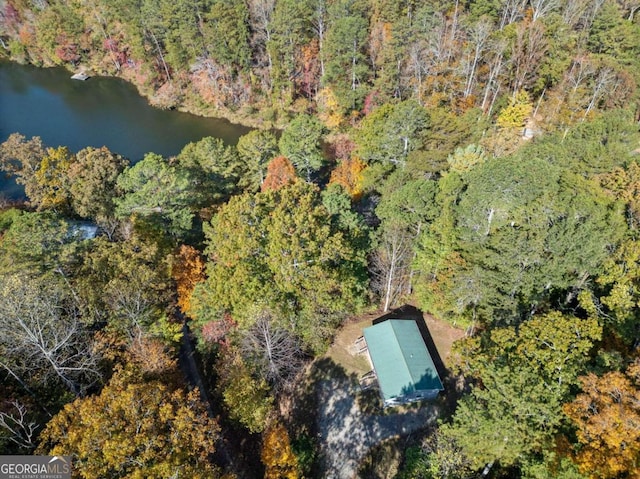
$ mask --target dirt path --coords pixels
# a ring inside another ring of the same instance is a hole
[[[421,407],[401,413],[383,415],[366,413],[361,410],[356,399],[359,387],[352,379],[344,375],[336,377],[335,372],[316,384],[316,397],[318,406],[317,417],[317,428],[325,477],[329,479],[351,479],[357,476],[358,467],[372,447],[388,439],[408,434],[434,423],[437,417],[437,407],[432,404],[426,404]]]
[[[434,423],[438,416],[438,405],[427,402],[401,413],[381,415],[372,414],[362,411],[356,399],[359,389],[357,378],[370,371],[371,366],[364,355],[358,353],[355,347],[355,340],[362,335],[362,330],[375,322],[390,318],[403,318],[416,320],[441,377],[445,382],[445,389],[455,390],[457,386],[448,380],[447,366],[453,343],[464,336],[464,332],[409,305],[405,305],[382,316],[372,313],[356,319],[342,328],[316,374],[315,389],[317,415],[316,424],[325,477],[336,479],[350,479],[356,477],[358,467],[371,448],[388,439],[409,434]],[[444,396],[455,402],[456,393]],[[440,406],[443,410],[447,408],[441,398]]]
[[[182,338],[179,354],[179,363],[187,383],[193,387],[197,387],[200,393],[201,399],[206,406],[209,416],[213,418],[215,417],[207,391],[194,357],[195,353],[192,341],[191,333],[186,322],[187,321],[183,321]],[[227,448],[225,436],[226,432],[221,425],[220,435],[216,441],[216,448],[214,456],[216,463],[226,469],[235,472],[238,477],[242,477],[243,470],[233,459]]]

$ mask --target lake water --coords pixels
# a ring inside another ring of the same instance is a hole
[[[122,154],[133,162],[140,160],[148,152],[154,152],[166,156],[176,155],[187,143],[209,136],[220,138],[227,144],[235,144],[240,136],[248,132],[249,128],[231,123],[226,120],[200,117],[183,112],[162,110],[151,107],[132,85],[118,78],[94,77],[86,81],[71,80],[69,72],[61,68],[44,69],[0,61],[0,142],[4,142],[11,133],[18,132],[27,137],[40,136],[47,146],[66,146],[75,152],[87,146],[99,147],[106,146],[112,151]],[[0,177],[0,194],[6,197],[15,198],[22,196],[22,190],[13,181]]]

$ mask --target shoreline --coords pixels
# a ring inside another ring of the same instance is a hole
[[[126,82],[133,86],[141,97],[145,99],[149,106],[162,110],[174,110],[204,118],[225,120],[232,124],[253,129],[268,130],[281,130],[287,122],[271,121],[259,117],[260,106],[245,104],[239,109],[253,109],[257,112],[253,115],[235,113],[228,109],[219,109],[212,105],[199,106],[195,103],[200,99],[193,96],[192,92],[180,89],[180,93],[184,98],[174,106],[168,107],[163,107],[158,100],[157,90],[133,80],[134,74],[112,74],[108,72],[95,69],[89,65],[83,64],[73,67],[68,64],[59,65],[46,63],[38,64],[28,61],[21,61],[6,55],[0,55],[0,62],[14,63],[20,65],[26,65],[41,69],[56,68],[62,68],[72,75],[80,70],[89,73],[89,82],[91,77],[115,78]]]

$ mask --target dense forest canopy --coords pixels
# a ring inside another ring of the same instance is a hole
[[[331,128],[345,126],[383,104],[411,98],[428,107],[443,107],[460,115],[474,107],[489,115],[504,110],[499,126],[519,125],[526,118],[531,129],[553,130],[585,119],[597,109],[627,106],[635,91],[640,46],[635,1],[537,0],[438,1],[434,2],[371,0],[247,0],[182,0],[162,1],[130,0],[52,1],[3,0],[0,4],[1,39],[5,52],[16,60],[48,65],[84,66],[104,74],[125,76],[147,92],[159,106],[187,105],[191,110],[224,113],[246,121],[285,124],[289,114],[312,110]]]
[[[640,325],[639,160],[640,2],[629,0],[480,0],[476,1],[292,0],[0,0],[0,52],[13,60],[121,76],[135,83],[156,105],[226,116],[259,126],[232,145],[204,137],[169,159],[150,151],[136,164],[109,149],[88,147],[77,152],[14,133],[0,147],[0,169],[26,188],[24,204],[3,203],[0,213],[0,327],[8,333],[0,335],[0,451],[74,455],[78,477],[222,477],[326,477],[322,443],[314,433],[314,412],[295,386],[314,379],[306,366],[323,355],[347,319],[411,303],[466,332],[447,365],[463,388],[446,394],[457,407],[443,410],[439,422],[410,443],[401,442],[398,478],[634,478],[640,469]],[[204,381],[194,381],[185,351],[195,342]]]

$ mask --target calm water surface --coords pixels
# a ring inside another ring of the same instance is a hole
[[[4,142],[11,133],[18,132],[28,137],[39,136],[47,146],[67,146],[75,152],[87,146],[101,147],[105,146],[135,162],[139,160],[148,152],[155,152],[167,156],[175,155],[188,143],[208,136],[219,137],[228,144],[235,144],[240,136],[248,132],[248,128],[219,119],[204,118],[182,112],[161,110],[151,107],[131,84],[117,78],[95,77],[83,82],[71,80],[69,72],[60,68],[44,69],[0,61],[0,142]],[[0,177],[0,194],[14,198],[22,195],[22,191],[13,181]]]

